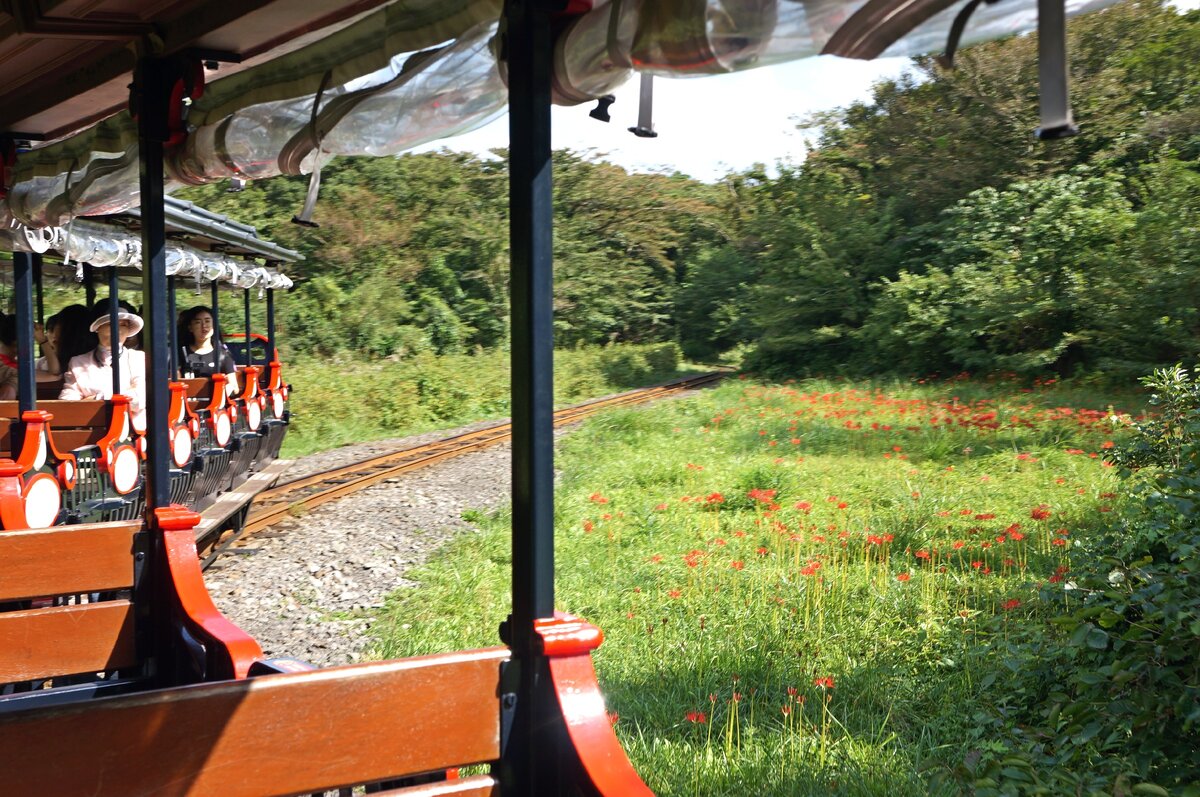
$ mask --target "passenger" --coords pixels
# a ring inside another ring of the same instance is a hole
[[[68,400],[91,399],[109,400],[113,394],[112,371],[112,352],[110,346],[110,317],[106,308],[98,308],[96,317],[89,328],[97,336],[99,343],[92,351],[72,357],[64,374],[64,386],[58,398]],[[139,316],[121,309],[118,313],[118,339],[120,344],[116,355],[120,364],[121,394],[130,397],[135,427],[140,430],[145,428],[145,356],[143,352],[132,350],[124,346],[126,340],[141,331],[143,323]]]
[[[56,356],[58,364],[56,373],[61,375],[72,358],[78,355],[90,352],[96,348],[97,342],[96,336],[89,328],[95,315],[95,311],[83,305],[73,304],[62,309],[56,316],[59,327]]]
[[[211,308],[204,306],[195,306],[183,312],[180,317],[178,332],[181,353],[180,368],[185,378],[208,376],[218,373],[235,374],[236,364],[232,354],[221,340],[220,331],[216,328]],[[231,393],[236,391],[236,379],[231,378],[227,390]]]
[[[18,347],[16,318],[12,315],[0,315],[0,400],[15,400],[18,396],[18,382],[17,359]],[[39,372],[35,371],[35,381],[56,381],[58,376],[47,372]]]
[[[16,320],[14,316],[6,315],[0,315],[0,400],[13,400],[17,398],[18,381],[17,362]]]
[[[35,340],[41,347],[42,355],[35,361],[35,370],[40,373],[50,373],[56,376],[60,374],[62,369],[58,355],[61,331],[60,317],[56,314],[48,318],[44,324],[35,324],[34,336]]]

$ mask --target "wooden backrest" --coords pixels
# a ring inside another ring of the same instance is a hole
[[[186,396],[190,399],[209,399],[212,395],[212,382],[210,378],[206,377],[196,377],[179,380],[186,386]]]
[[[61,392],[64,382],[61,377],[52,381],[39,381],[36,386],[37,398],[39,402],[45,400],[57,400]]]
[[[60,708],[46,708],[0,716],[0,794],[90,795],[97,797],[144,795],[251,797],[308,793],[498,759],[500,750],[499,673],[509,651],[499,648],[159,690]],[[490,795],[499,791],[490,775],[390,791],[388,795]],[[55,754],[45,754],[51,740]]]
[[[53,527],[48,529],[0,532],[0,603],[59,596],[119,591],[133,586],[136,536],[142,533],[140,521]],[[125,599],[0,612],[0,683],[5,683],[121,668],[137,663],[134,641],[133,606]]]
[[[0,456],[7,457],[11,457],[13,448],[12,427],[16,419],[0,417]]]
[[[95,444],[108,432],[110,424],[111,403],[103,400],[54,400],[37,401],[37,409],[52,413],[51,425],[55,446],[59,451],[68,452],[82,446]],[[11,456],[11,436],[9,427],[19,415],[18,403],[14,401],[0,401],[0,418],[8,419],[9,426],[0,428],[0,448]]]

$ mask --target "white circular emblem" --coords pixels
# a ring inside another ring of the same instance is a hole
[[[224,447],[229,443],[231,434],[231,423],[229,415],[225,413],[217,414],[215,421],[215,432],[216,440],[219,446]]]
[[[24,499],[26,523],[30,529],[45,528],[54,524],[57,519],[61,505],[61,490],[56,479],[48,474],[35,474],[24,489]]]
[[[181,467],[187,464],[191,456],[192,450],[192,437],[190,431],[185,425],[177,429],[174,436],[172,448],[173,458],[176,466]]]
[[[116,449],[111,474],[114,486],[118,493],[125,494],[133,490],[137,485],[140,474],[138,455],[132,446],[121,446]]]

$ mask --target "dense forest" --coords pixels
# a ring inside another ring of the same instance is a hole
[[[878,84],[871,99],[803,121],[815,144],[793,164],[750,170],[708,185],[681,175],[638,174],[564,150],[555,154],[557,344],[677,341],[689,357],[708,361],[734,351],[750,367],[768,374],[995,371],[1124,377],[1200,354],[1200,12],[1181,14],[1157,2],[1141,0],[1072,20],[1070,34],[1073,105],[1082,135],[1053,143],[1033,140],[1037,120],[1036,39],[1024,36],[968,49],[948,72],[931,57],[916,58],[903,78]],[[180,195],[257,226],[261,233],[306,254],[282,318],[293,351],[403,358],[425,353],[467,353],[504,347],[506,341],[507,187],[504,161],[446,152],[381,159],[336,159],[323,172],[316,231],[289,223],[303,202],[306,180],[278,178],[229,194],[222,184],[187,190]]]

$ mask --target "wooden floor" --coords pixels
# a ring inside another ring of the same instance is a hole
[[[275,485],[292,464],[293,460],[276,460],[262,470],[252,474],[235,489],[223,494],[201,513],[202,519],[195,529],[197,542],[215,533],[219,533],[223,525],[237,512],[247,505],[261,492]]]

